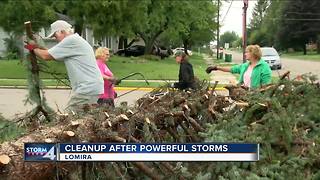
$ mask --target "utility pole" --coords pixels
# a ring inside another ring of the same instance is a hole
[[[243,49],[243,63],[247,62],[246,61],[245,55],[245,51],[247,44],[247,35],[246,22],[247,12],[248,4],[248,0],[243,0],[244,5],[243,8],[243,43],[242,41]]]
[[[217,23],[218,23],[217,28],[217,48],[216,46],[217,51],[215,52],[217,53],[216,56],[218,61],[219,57],[219,30],[220,26],[219,19],[220,3],[220,0],[218,0],[218,8]]]

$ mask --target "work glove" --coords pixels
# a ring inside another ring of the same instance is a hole
[[[23,46],[25,47],[24,48],[30,51],[31,52],[38,47],[34,44],[27,44]]]
[[[113,77],[109,80],[112,84],[117,85],[121,83],[121,80],[118,79],[114,77]]]
[[[38,45],[33,41],[26,42],[25,40],[26,45],[25,43],[24,48],[30,51],[31,53],[34,49],[38,48]]]
[[[206,69],[206,73],[208,73],[208,74],[212,72],[210,71],[214,71],[218,70],[217,66],[210,66]]]
[[[121,82],[121,80],[117,79],[115,79],[114,83],[115,85],[119,85]]]

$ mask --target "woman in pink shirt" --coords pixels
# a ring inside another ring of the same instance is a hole
[[[105,47],[99,47],[95,52],[95,53],[97,64],[102,75],[104,80],[104,94],[102,94],[100,95],[97,103],[100,105],[105,105],[109,106],[114,107],[114,99],[116,95],[114,88],[114,84],[118,84],[119,83],[113,75],[113,74],[109,68],[107,67],[106,63],[109,59],[110,56],[109,49]]]

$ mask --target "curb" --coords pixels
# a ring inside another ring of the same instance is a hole
[[[144,87],[115,87],[115,90],[121,91],[125,91],[136,90],[149,92],[158,88]],[[64,86],[57,86],[59,87],[53,86],[48,86],[42,89],[48,89],[65,90],[72,90],[68,87]],[[27,89],[27,86],[0,86],[0,89]],[[225,91],[226,89],[222,87],[216,87],[215,90],[220,91]]]

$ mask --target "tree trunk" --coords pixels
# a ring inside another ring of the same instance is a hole
[[[124,48],[127,48],[128,46],[128,39],[126,37],[124,40]]]
[[[120,36],[119,38],[118,49],[123,49],[124,45],[124,36]]]
[[[306,55],[307,53],[307,51],[305,43],[303,45],[303,55]]]
[[[147,40],[147,42],[145,42],[145,53],[143,54],[152,54],[153,47],[154,41],[150,40]]]
[[[74,29],[75,33],[77,33],[81,36],[82,35],[83,27],[83,20],[76,20],[75,23],[75,28]]]
[[[189,55],[188,52],[189,43],[188,39],[184,39],[186,40],[183,40],[183,44],[185,53],[188,55]]]
[[[316,43],[317,45],[317,54],[320,54],[320,35],[318,35]]]

